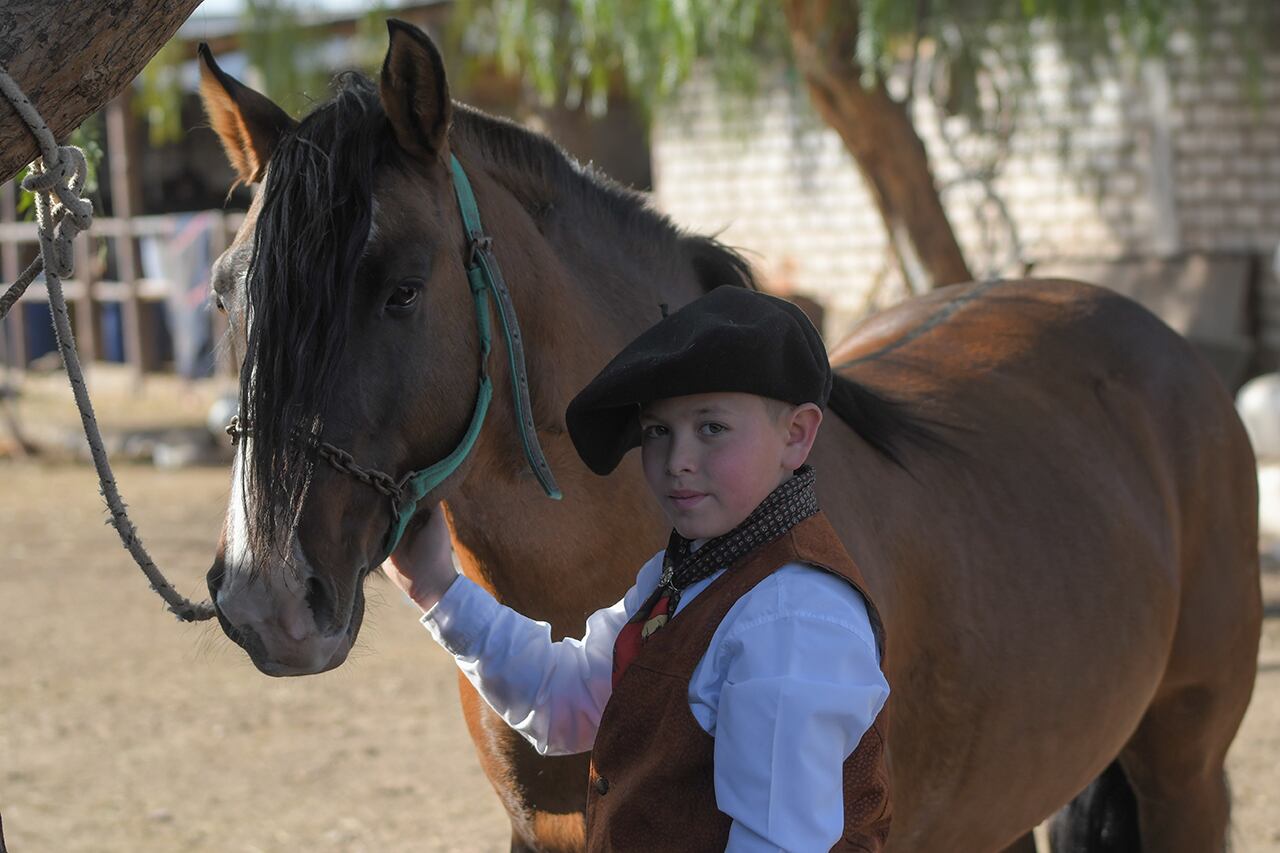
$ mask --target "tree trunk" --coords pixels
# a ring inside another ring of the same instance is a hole
[[[200,0],[11,0],[0,6],[0,63],[27,94],[59,141],[128,85],[198,6]],[[0,96],[0,180],[7,180],[38,155],[37,144],[21,119],[5,99]]]
[[[784,5],[794,56],[820,116],[837,132],[857,164],[884,221],[888,238],[911,288],[916,292],[973,279],[936,189],[923,142],[915,130],[905,105],[892,99],[881,79],[864,87],[861,68],[855,59],[859,6],[846,0],[786,0]]]

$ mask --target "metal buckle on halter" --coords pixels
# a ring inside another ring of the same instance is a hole
[[[250,434],[251,426],[248,420],[241,420],[237,414],[231,418],[224,430],[230,437],[232,446],[236,446],[241,438]]]
[[[479,256],[482,253],[488,253],[491,251],[493,242],[492,237],[486,234],[472,235],[468,245],[468,268],[474,268],[480,265]]]

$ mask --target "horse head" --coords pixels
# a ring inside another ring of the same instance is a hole
[[[404,474],[449,456],[474,429],[484,355],[466,268],[469,244],[451,182],[449,127],[453,110],[440,54],[426,35],[405,23],[390,22],[390,42],[378,85],[355,73],[339,77],[336,96],[296,123],[268,99],[225,74],[202,47],[201,89],[207,113],[241,182],[260,184],[245,222],[212,271],[216,303],[244,348],[232,495],[208,583],[221,625],[262,671],[274,676],[322,672],[343,663],[358,633],[364,612],[363,580],[394,544],[393,522],[411,517],[416,500],[397,493]],[[476,466],[477,453],[468,453],[461,467]],[[430,504],[441,498],[434,485],[425,497]]]

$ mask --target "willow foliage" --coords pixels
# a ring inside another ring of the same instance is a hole
[[[239,37],[240,49],[244,51],[250,71],[246,81],[296,117],[329,95],[329,82],[337,69],[329,67],[325,41],[328,37],[322,5],[314,0],[242,0]],[[154,146],[178,140],[182,134],[181,106],[185,95],[179,71],[182,64],[190,59],[188,49],[176,38],[167,43],[142,72],[134,101],[135,112],[148,123],[150,141]],[[385,19],[394,11],[386,0],[371,0],[361,15],[346,50],[351,66],[370,74],[377,71],[386,49]]]
[[[857,15],[856,63],[866,84],[887,78],[920,56],[929,60],[929,90],[948,112],[980,117],[984,80],[999,79],[1002,92],[1014,96],[1031,86],[1035,49],[1048,43],[1057,45],[1074,73],[1086,77],[1124,58],[1161,56],[1176,37],[1190,36],[1196,51],[1242,58],[1249,70],[1246,83],[1254,92],[1262,76],[1261,56],[1280,45],[1280,4],[1275,0],[913,0],[848,0]],[[452,16],[454,45],[475,63],[523,76],[543,100],[604,112],[611,95],[623,95],[649,111],[671,98],[700,64],[708,68],[722,87],[741,94],[755,92],[765,74],[790,65],[790,38],[780,0],[457,0]],[[321,67],[321,29],[312,22],[321,7],[317,0],[245,0],[241,44],[254,71],[253,82],[294,115],[323,92],[332,69]],[[150,117],[155,142],[179,132],[175,121],[180,95],[172,69],[179,52],[166,49],[143,74],[139,110]],[[376,2],[357,27],[359,63],[373,69],[386,45],[381,20],[395,9],[391,3]]]
[[[1261,75],[1260,57],[1279,40],[1280,5],[1273,0],[899,0],[850,0],[857,15],[856,61],[865,84],[884,78],[918,56],[928,56],[932,75],[940,79],[950,112],[977,112],[981,78],[997,72],[1007,85],[1030,85],[1034,51],[1048,42],[1058,45],[1075,73],[1090,76],[1102,66],[1130,57],[1160,56],[1177,34],[1188,34],[1200,52],[1221,51],[1246,58],[1255,84]],[[603,110],[611,93],[625,92],[632,100],[651,108],[671,97],[702,61],[729,91],[750,92],[758,86],[761,73],[789,62],[789,39],[781,2],[774,0],[459,0],[455,22],[463,52],[497,62],[505,71],[524,74],[544,99]],[[1227,43],[1214,43],[1209,33],[1225,33]]]

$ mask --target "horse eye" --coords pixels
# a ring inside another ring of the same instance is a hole
[[[221,294],[214,294],[214,303],[217,310],[225,315],[226,312],[226,307]]]
[[[420,288],[407,284],[403,284],[396,287],[387,301],[387,308],[402,310],[412,307],[417,302],[420,292]]]

